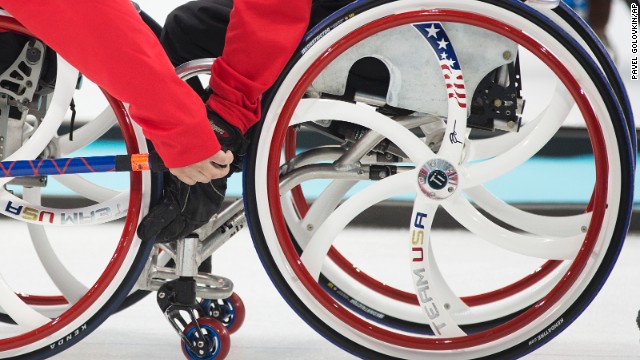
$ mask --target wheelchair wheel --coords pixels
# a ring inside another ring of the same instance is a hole
[[[628,228],[632,193],[634,159],[629,131],[634,121],[620,110],[628,100],[617,95],[591,56],[576,41],[542,14],[516,1],[408,1],[356,2],[311,31],[264,103],[264,120],[255,131],[245,173],[246,209],[255,246],[274,284],[298,314],[318,332],[343,349],[363,358],[513,358],[529,353],[556,336],[582,312],[598,292],[614,264]],[[358,238],[348,231],[355,219],[387,201],[410,201],[413,207],[396,232],[381,239]],[[500,189],[512,187],[523,193],[565,193],[576,190],[579,205],[567,214],[538,214],[519,207]],[[564,141],[564,126],[584,126],[590,148],[577,167],[561,158],[540,162],[548,146]],[[388,70],[386,92],[372,91],[358,71],[359,61],[374,58]],[[445,211],[460,224],[461,238],[431,232],[432,221]],[[529,168],[536,177],[535,190],[516,175]],[[491,256],[476,253],[484,241]]]
[[[42,178],[16,179],[4,178],[0,201],[6,219],[2,220],[5,242],[0,270],[0,306],[5,324],[0,324],[0,358],[43,358],[50,357],[71,346],[89,334],[117,309],[133,287],[146,261],[153,244],[144,244],[134,235],[138,221],[148,208],[151,196],[152,180],[150,174],[133,173],[111,176],[105,181],[104,174],[84,176],[70,175]],[[26,107],[15,106],[14,111],[28,112],[16,129],[7,130],[7,144],[15,144],[3,160],[92,155],[101,152],[100,145],[94,143],[114,127],[121,133],[121,141],[114,145],[129,153],[147,152],[145,139],[129,118],[123,104],[105,93],[109,107],[92,121],[71,130],[64,130],[61,126],[78,82],[78,72],[48,49],[49,60],[54,62],[52,80],[46,84],[34,77],[32,84],[38,84],[34,94],[20,91],[24,75],[11,80],[3,79],[1,92],[4,106],[12,107],[16,99]],[[8,16],[0,16],[0,28],[18,34],[29,34],[20,24]],[[27,77],[40,73],[40,61],[21,64],[19,58],[15,63]],[[74,197],[55,202],[46,192],[52,186],[65,189]],[[30,38],[36,47],[47,48],[42,43]]]

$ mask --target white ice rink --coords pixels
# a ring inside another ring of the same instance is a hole
[[[247,229],[243,231],[214,254],[214,273],[232,279],[246,307],[246,319],[243,327],[233,336],[228,360],[338,360],[356,358],[327,341],[303,322],[285,302],[271,283],[254,250]],[[640,306],[640,234],[631,234],[627,239],[616,266],[608,281],[590,306],[569,328],[542,348],[525,358],[534,360],[605,359],[619,360],[640,359],[640,331],[635,324]],[[140,302],[108,319],[96,330],[78,344],[53,358],[62,360],[143,359],[183,359],[179,339],[159,309],[153,293]],[[618,59],[621,75],[628,88],[636,117],[640,114],[640,81],[629,82],[631,57],[629,34],[629,13],[622,1],[614,1],[611,24],[608,32]],[[88,253],[86,261],[77,266],[91,266],[91,251],[100,252],[100,248],[91,249],[91,243],[101,243],[100,234],[87,230],[76,239],[63,242],[68,251],[82,242],[81,248]],[[186,1],[163,0],[137,0],[144,10],[161,22],[170,9]],[[77,100],[80,113],[88,116],[102,109],[102,103],[91,102],[100,97],[88,91],[85,100]],[[463,261],[450,256],[449,262],[462,261],[472,268],[475,260],[480,265],[490,253],[488,248],[478,245]],[[348,232],[345,237],[368,239],[374,242],[389,236],[386,232],[361,229]],[[0,269],[13,268],[30,269],[23,259],[13,257],[6,251],[0,255]],[[436,231],[433,237],[473,243],[466,235],[456,232]],[[519,265],[505,261],[499,271],[508,273]],[[13,230],[2,227],[3,231],[14,236]]]

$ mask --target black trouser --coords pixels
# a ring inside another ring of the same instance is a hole
[[[233,6],[233,0],[199,0],[189,2],[177,8],[168,15],[161,36],[161,42],[174,65],[179,65],[191,60],[203,58],[219,57],[224,47],[226,31],[229,21],[230,12]],[[354,0],[313,0],[310,28],[332,13]],[[285,1],[282,6],[287,6]]]
[[[177,66],[191,60],[205,58],[219,57],[224,47],[226,31],[229,21],[229,17],[233,4],[233,0],[196,0],[185,4],[177,8],[167,17],[161,37],[161,42],[173,64]],[[347,84],[346,98],[351,98],[356,90],[365,89],[367,93],[385,96],[387,91],[389,80],[389,73],[384,64],[375,58],[365,58],[358,61],[351,70]],[[353,1],[354,0],[313,0],[309,29],[317,24],[334,12]],[[199,81],[193,80],[188,82],[204,99],[207,95]]]

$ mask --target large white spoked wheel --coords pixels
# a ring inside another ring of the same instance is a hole
[[[517,1],[465,1],[383,0],[354,3],[311,31],[265,102],[264,120],[255,131],[245,173],[245,200],[254,244],[273,282],[297,313],[323,336],[351,353],[364,358],[513,358],[529,353],[556,336],[580,314],[598,292],[614,264],[626,234],[631,208],[634,159],[629,129],[634,122],[622,112],[628,99],[615,93],[592,56],[551,20]],[[355,219],[392,201],[412,204],[396,231],[357,237],[350,229]],[[517,201],[502,191],[506,187],[522,194],[575,194],[576,204],[571,213],[538,213],[516,206]],[[586,129],[590,151],[578,159],[544,159],[545,147],[563,140],[564,125]],[[446,212],[460,224],[460,231],[443,235],[430,231],[434,220]],[[387,73],[362,82],[362,58],[375,58]],[[535,176],[535,181],[523,181],[523,177]],[[382,94],[376,81],[384,81]]]
[[[0,265],[0,315],[3,321],[0,325],[0,358],[47,358],[71,346],[94,330],[117,309],[131,290],[141,272],[153,244],[142,243],[135,235],[138,222],[149,207],[152,180],[149,173],[120,174],[68,175],[29,179],[0,178],[4,186],[0,194],[0,206],[5,217],[0,222],[4,239]],[[123,104],[105,93],[109,107],[93,120],[70,131],[61,128],[78,81],[78,72],[58,56],[56,66],[47,68],[56,73],[53,93],[24,98],[23,105],[29,106],[29,113],[19,129],[7,130],[7,144],[14,143],[13,135],[22,136],[17,148],[5,157],[4,161],[50,157],[97,155],[105,151],[97,141],[113,128],[121,133],[120,139],[109,147],[120,146],[122,154],[147,152],[145,139],[131,121]],[[0,17],[0,28],[15,34],[28,35],[27,31],[11,17],[4,15]],[[12,88],[3,81],[2,86],[20,93],[20,81],[40,70],[36,65],[24,63],[18,66],[24,73],[16,78],[16,85]],[[72,196],[54,203],[48,191],[53,185]],[[10,93],[2,98],[13,100]]]

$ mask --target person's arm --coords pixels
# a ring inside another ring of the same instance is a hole
[[[155,36],[141,20],[139,15],[128,0],[91,1],[73,0],[48,0],[44,1],[0,0],[0,5],[45,43],[51,47],[87,77],[118,99],[129,104],[131,117],[143,128],[144,135],[150,139],[168,167],[173,168],[188,167],[182,174],[186,179],[205,180],[201,176],[223,176],[229,168],[221,169],[209,164],[214,156],[223,165],[228,163],[228,155],[221,155],[219,145],[208,121],[202,101],[175,73],[174,69]],[[199,163],[194,169],[188,166]]]
[[[276,0],[235,0],[231,14],[222,55],[214,62],[210,84],[214,94],[207,100],[207,105],[243,132],[258,121],[260,117],[260,97],[275,81],[299,44],[309,23],[311,8],[311,0],[299,0],[284,2]]]

